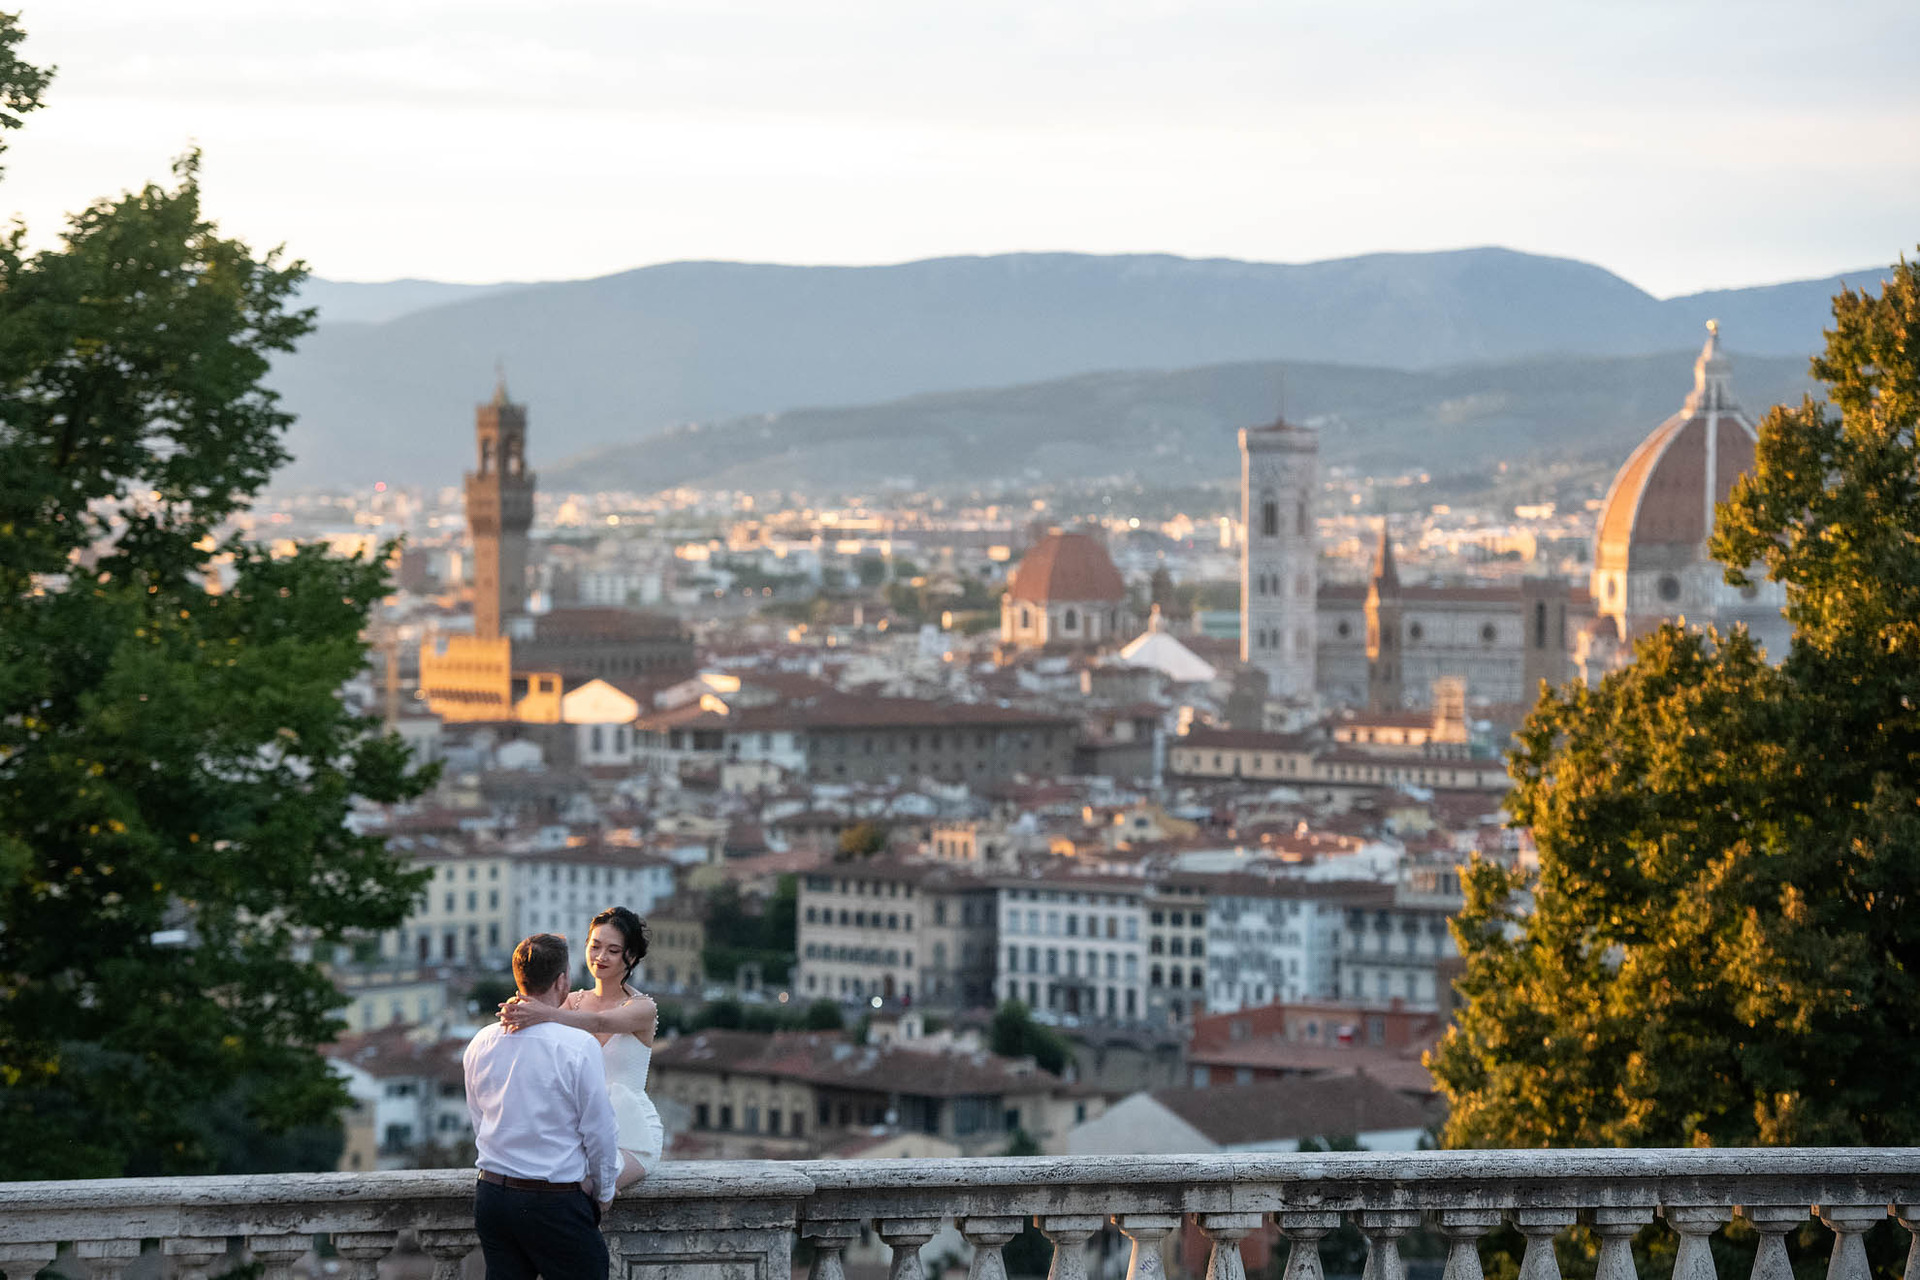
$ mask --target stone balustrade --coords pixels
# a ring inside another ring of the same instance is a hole
[[[1131,1241],[1126,1280],[1162,1280],[1161,1242],[1190,1218],[1211,1244],[1206,1280],[1246,1280],[1239,1242],[1271,1221],[1292,1243],[1284,1280],[1323,1280],[1317,1242],[1349,1220],[1369,1242],[1364,1280],[1405,1280],[1399,1239],[1426,1223],[1447,1241],[1444,1280],[1483,1280],[1478,1241],[1506,1221],[1526,1239],[1520,1280],[1559,1280],[1553,1237],[1582,1222],[1599,1238],[1598,1280],[1636,1280],[1630,1238],[1658,1218],[1680,1237],[1672,1280],[1718,1280],[1708,1239],[1738,1214],[1760,1235],[1751,1280],[1791,1280],[1784,1237],[1814,1215],[1835,1235],[1828,1280],[1869,1280],[1863,1237],[1889,1216],[1912,1234],[1906,1279],[1920,1280],[1920,1149],[1755,1149],[1751,1150],[1587,1150],[939,1160],[671,1163],[617,1200],[604,1223],[618,1275],[645,1280],[789,1280],[796,1239],[812,1246],[812,1280],[844,1280],[843,1252],[869,1230],[891,1248],[890,1280],[925,1280],[920,1250],[950,1220],[973,1249],[967,1280],[1007,1280],[1001,1249],[1031,1221],[1054,1245],[1049,1280],[1088,1280],[1087,1241],[1110,1225]],[[286,1280],[317,1234],[326,1235],[351,1280],[372,1280],[406,1232],[434,1262],[434,1280],[453,1280],[477,1244],[471,1222],[472,1175],[464,1170],[0,1184],[0,1268],[10,1280],[31,1276],[60,1252],[67,1272],[118,1280],[147,1252],[159,1252],[170,1275],[199,1278],[229,1270],[243,1249],[270,1280]]]

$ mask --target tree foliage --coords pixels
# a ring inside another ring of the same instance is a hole
[[[29,254],[19,228],[0,243],[0,1086],[0,1126],[9,1134],[6,1178],[198,1172],[226,1165],[238,1139],[209,1134],[200,1121],[208,1099],[229,1098],[266,1133],[328,1123],[345,1097],[314,1048],[336,1034],[338,993],[300,949],[400,923],[419,883],[375,839],[354,835],[343,823],[353,796],[399,801],[424,784],[407,774],[405,748],[344,707],[339,690],[365,663],[360,633],[386,582],[380,565],[307,551],[277,560],[223,533],[286,455],[280,440],[290,420],[260,384],[271,352],[288,350],[311,316],[288,308],[303,268],[221,236],[201,215],[195,157],[187,157],[171,187],[148,186],[74,215],[59,247]],[[45,78],[13,57],[18,25],[0,15],[0,104],[18,116]],[[208,561],[229,555],[235,582],[222,594],[209,588]]]
[[[996,1010],[989,1029],[989,1048],[994,1053],[1008,1058],[1032,1057],[1038,1066],[1057,1075],[1063,1073],[1071,1056],[1071,1046],[1061,1034],[1036,1022],[1027,1006],[1016,999],[1002,1002]]]
[[[1448,1145],[1888,1144],[1920,1141],[1920,1112],[1904,1068],[1920,1037],[1920,545],[1920,277],[1904,262],[1879,296],[1842,293],[1825,353],[1812,361],[1830,401],[1774,409],[1761,424],[1756,465],[1720,508],[1711,549],[1737,585],[1758,566],[1786,586],[1794,647],[1775,668],[1742,632],[1706,637],[1670,625],[1640,643],[1633,664],[1597,687],[1545,692],[1513,751],[1512,821],[1531,828],[1540,855],[1537,878],[1476,862],[1456,930],[1466,962],[1463,1017],[1430,1060],[1451,1105]]]

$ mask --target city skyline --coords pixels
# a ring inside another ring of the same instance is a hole
[[[150,178],[191,145],[203,146],[208,211],[229,233],[288,248],[327,278],[477,281],[575,278],[684,258],[853,264],[1012,251],[1159,252],[1285,262],[1490,244],[1593,261],[1660,296],[1860,270],[1909,249],[1920,202],[1920,160],[1905,143],[1920,125],[1920,91],[1897,63],[1920,21],[1906,6],[1860,5],[1837,14],[1772,4],[1727,25],[1715,11],[1651,6],[1544,12],[1491,3],[1437,13],[1383,3],[1320,16],[1227,5],[1012,6],[918,15],[849,2],[799,13],[761,4],[564,7],[528,30],[508,8],[424,3],[263,11],[211,0],[154,11],[118,0],[84,0],[23,14],[27,56],[60,66],[48,107],[8,140],[6,208],[27,218],[33,243],[51,243],[64,213]]]

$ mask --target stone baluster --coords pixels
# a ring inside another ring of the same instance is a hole
[[[1596,1267],[1596,1280],[1638,1280],[1631,1242],[1640,1229],[1651,1224],[1655,1210],[1649,1206],[1604,1206],[1592,1210],[1589,1216],[1593,1231],[1602,1241]]]
[[[860,1236],[861,1222],[853,1220],[819,1220],[803,1223],[801,1235],[812,1242],[816,1252],[808,1280],[845,1280],[843,1252],[847,1246]]]
[[[460,1280],[465,1258],[480,1245],[476,1230],[469,1228],[423,1228],[418,1230],[417,1237],[421,1250],[435,1260],[432,1280]]]
[[[9,1280],[30,1280],[41,1269],[53,1261],[58,1249],[57,1242],[13,1242],[0,1244],[0,1268]]]
[[[292,1265],[311,1249],[311,1235],[289,1233],[251,1236],[247,1239],[248,1247],[254,1258],[263,1264],[264,1280],[292,1280]]]
[[[1092,1215],[1038,1215],[1034,1221],[1053,1246],[1053,1255],[1048,1274],[1048,1280],[1088,1280],[1086,1249],[1088,1240],[1103,1226],[1104,1218]]]
[[[1759,1233],[1760,1238],[1751,1272],[1751,1280],[1793,1280],[1793,1272],[1785,1244],[1785,1236],[1807,1220],[1810,1213],[1806,1206],[1749,1205],[1741,1207],[1740,1212]]]
[[[1292,1243],[1282,1280],[1324,1280],[1324,1273],[1319,1251],[1319,1241],[1339,1226],[1341,1215],[1334,1211],[1282,1211],[1275,1215],[1277,1227]]]
[[[973,1259],[968,1272],[968,1280],[1007,1280],[1003,1251],[1005,1245],[1022,1231],[1023,1221],[1020,1217],[1003,1216],[999,1217],[962,1217],[957,1224],[962,1235],[974,1249]]]
[[[1837,1234],[1827,1273],[1827,1280],[1869,1280],[1870,1270],[1864,1247],[1864,1234],[1887,1215],[1886,1206],[1822,1205],[1818,1210],[1821,1220]]]
[[[1909,1232],[1911,1237],[1903,1280],[1920,1280],[1920,1206],[1902,1204],[1893,1207],[1894,1216]]]
[[[1502,1215],[1498,1209],[1448,1209],[1439,1211],[1436,1216],[1439,1229],[1448,1242],[1448,1252],[1442,1280],[1483,1280],[1484,1273],[1478,1249],[1478,1241],[1500,1223]]]
[[[332,1237],[332,1243],[337,1253],[351,1262],[350,1280],[378,1280],[378,1264],[397,1244],[397,1233],[392,1231],[340,1232]]]
[[[1731,1209],[1723,1206],[1667,1205],[1662,1211],[1669,1224],[1681,1237],[1674,1263],[1673,1280],[1717,1280],[1717,1271],[1712,1255],[1710,1238],[1717,1229],[1731,1220]]]
[[[1180,1216],[1169,1214],[1122,1214],[1114,1216],[1115,1225],[1133,1241],[1125,1280],[1164,1280],[1165,1272],[1160,1253],[1161,1240],[1180,1226]]]
[[[1262,1215],[1256,1212],[1202,1213],[1199,1218],[1200,1228],[1211,1243],[1206,1280],[1247,1280],[1239,1241],[1261,1226]]]
[[[223,1237],[180,1237],[163,1241],[163,1253],[178,1260],[177,1280],[205,1280],[216,1261],[224,1258],[227,1253],[227,1240]]]
[[[87,1263],[93,1280],[120,1280],[125,1272],[141,1254],[143,1243],[140,1239],[121,1239],[78,1241],[74,1247],[74,1254]]]
[[[925,1273],[920,1254],[921,1247],[928,1243],[938,1231],[940,1223],[938,1218],[884,1219],[880,1221],[878,1235],[893,1249],[888,1280],[925,1280]]]
[[[1368,1240],[1368,1253],[1363,1272],[1363,1280],[1405,1280],[1406,1272],[1398,1248],[1398,1238],[1420,1224],[1421,1214],[1419,1210],[1363,1210],[1357,1215],[1359,1227]]]
[[[1520,1280],[1561,1280],[1555,1249],[1555,1238],[1559,1232],[1578,1221],[1578,1210],[1562,1208],[1523,1208],[1512,1211],[1512,1220],[1515,1227],[1527,1239],[1519,1274]]]

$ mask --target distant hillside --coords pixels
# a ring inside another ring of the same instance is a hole
[[[321,324],[352,323],[380,324],[414,312],[524,286],[516,284],[467,285],[412,279],[368,283],[335,281],[311,276],[300,289],[299,305],[317,308]]]
[[[1553,458],[1613,463],[1680,405],[1692,383],[1693,351],[1641,357],[1547,358],[1426,372],[1321,364],[1238,363],[1182,371],[1102,373],[1002,389],[921,396],[873,406],[802,410],[688,428],[554,462],[534,459],[546,491],[652,490],[676,484],[850,491],[893,483],[932,487],[1109,478],[1174,485],[1237,477],[1237,428],[1270,421],[1283,397],[1291,419],[1320,427],[1322,467],[1353,466],[1369,471],[1478,469],[1500,461]],[[1771,405],[1813,392],[1804,357],[1736,358],[1735,395],[1756,419]]]
[[[1596,266],[1493,249],[1382,255],[1294,266],[1152,256],[1011,255],[847,269],[680,262],[579,282],[472,288],[410,282],[309,292],[326,315],[375,314],[452,287],[451,298],[379,323],[326,323],[275,369],[273,381],[299,419],[284,483],[360,483],[400,477],[434,483],[455,481],[469,454],[472,405],[489,394],[500,358],[516,397],[530,403],[536,456],[551,458],[643,439],[671,426],[812,405],[868,404],[924,394],[1029,383],[1103,370],[1167,369],[1269,359],[1414,370],[1550,356],[1625,356],[1695,348],[1703,320],[1718,313],[1733,351],[1803,357],[1818,346],[1833,280],[1660,301]]]

